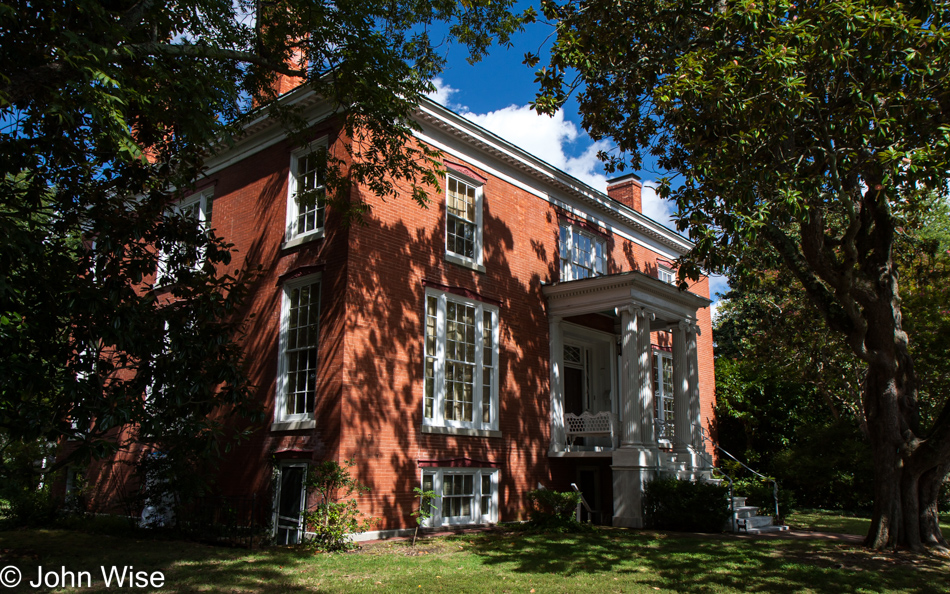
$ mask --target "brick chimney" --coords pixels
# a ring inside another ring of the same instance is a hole
[[[642,184],[639,177],[634,173],[630,173],[619,177],[608,180],[607,193],[610,198],[638,212],[642,212],[641,194]]]
[[[306,77],[291,76],[279,73],[273,82],[271,88],[277,98],[306,82]],[[307,65],[307,61],[301,49],[297,48],[287,60],[286,65],[291,68],[296,69],[305,69]],[[252,102],[254,107],[260,106],[258,99],[254,98]]]

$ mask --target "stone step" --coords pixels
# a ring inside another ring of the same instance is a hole
[[[748,529],[772,526],[774,520],[769,516],[754,516],[750,517],[740,518],[737,523],[740,528]]]
[[[744,497],[736,496],[732,498],[733,502],[733,507],[737,508],[742,507],[746,505],[746,497]]]
[[[789,530],[789,526],[785,525],[772,525],[768,526],[764,526],[760,527],[750,528],[744,531],[745,533],[750,534],[760,534],[780,532]]]
[[[738,506],[733,509],[737,518],[747,518],[752,517],[757,515],[758,507],[754,506]]]

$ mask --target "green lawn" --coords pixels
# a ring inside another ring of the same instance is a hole
[[[786,519],[787,524],[793,528],[804,530],[842,533],[866,536],[870,525],[870,519],[866,517],[843,515],[839,512],[820,510],[808,510],[790,514]],[[950,514],[941,514],[941,529],[945,535],[950,535]]]
[[[36,579],[37,567],[90,572],[96,580],[91,588],[70,591],[107,592],[100,578],[100,565],[133,565],[136,571],[163,571],[166,591],[222,593],[243,592],[456,592],[658,592],[947,592],[950,587],[950,559],[906,553],[870,553],[856,546],[838,542],[722,536],[700,536],[604,529],[585,534],[563,536],[489,533],[424,540],[413,549],[403,542],[378,543],[353,553],[326,555],[280,548],[252,551],[211,547],[199,544],[98,535],[72,531],[27,530],[0,532],[0,568],[13,565],[21,569],[27,580]],[[5,591],[37,592],[24,582],[19,588]]]

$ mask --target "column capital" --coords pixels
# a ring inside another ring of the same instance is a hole
[[[637,315],[643,308],[632,303],[623,305],[615,307],[615,313],[619,316],[625,313],[632,315]]]
[[[678,328],[687,332],[688,333],[694,333],[701,336],[701,330],[697,322],[693,320],[686,319],[682,319],[677,324]]]

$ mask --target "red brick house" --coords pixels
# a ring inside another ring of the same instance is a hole
[[[287,543],[298,538],[303,472],[310,461],[354,459],[354,476],[372,489],[358,500],[364,514],[379,519],[378,530],[363,537],[386,536],[414,527],[415,486],[438,492],[433,526],[484,524],[525,518],[528,491],[539,485],[564,490],[575,482],[606,524],[640,526],[640,484],[662,470],[696,477],[703,469],[701,429],[712,416],[714,398],[713,353],[707,280],[701,280],[684,293],[671,285],[671,262],[691,248],[688,241],[641,214],[640,183],[632,174],[613,180],[606,196],[435,103],[425,100],[418,108],[419,139],[442,152],[448,176],[426,210],[409,199],[381,201],[363,188],[354,189],[371,207],[363,225],[343,226],[331,209],[298,207],[296,191],[321,183],[312,154],[320,146],[343,159],[342,137],[310,91],[300,88],[281,99],[309,106],[314,124],[309,146],[291,145],[280,126],[262,115],[235,146],[214,158],[189,205],[237,249],[237,258],[265,269],[253,292],[246,345],[251,375],[270,418],[225,461],[218,484],[224,494],[259,493],[274,500],[277,537]]]

